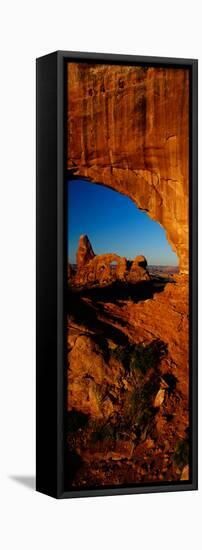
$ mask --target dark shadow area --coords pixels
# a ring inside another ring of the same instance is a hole
[[[125,345],[128,343],[128,339],[126,335],[124,335],[122,331],[108,323],[103,320],[98,319],[97,315],[100,308],[96,307],[96,303],[90,304],[84,301],[80,292],[68,292],[67,305],[67,310],[69,315],[77,324],[81,325],[83,324],[90,330],[96,331],[97,337],[104,335],[105,338],[109,338],[113,340],[118,345]]]
[[[72,483],[79,469],[83,466],[83,462],[81,458],[76,452],[72,451],[67,451],[66,473],[67,488],[72,488]]]
[[[75,297],[76,293],[82,298],[88,298],[92,299],[95,303],[99,301],[104,302],[114,303],[115,304],[121,300],[130,300],[136,303],[149,299],[152,299],[155,293],[159,293],[163,291],[165,287],[168,282],[172,282],[172,284],[176,284],[172,281],[162,278],[155,278],[148,281],[142,281],[135,284],[118,281],[115,281],[114,283],[107,286],[103,286],[97,285],[84,287],[80,288],[72,287],[69,292],[73,292]]]
[[[169,395],[175,391],[177,382],[178,382],[177,378],[171,373],[167,372],[169,373],[165,373],[162,377],[166,384],[168,385],[169,391],[168,390]]]
[[[156,339],[146,346],[144,346],[140,343],[132,344],[131,343],[124,347],[119,346],[111,352],[116,359],[120,361],[128,372],[139,371],[143,376],[147,374],[147,369],[153,369],[155,373],[159,378],[159,367],[161,359],[167,355],[168,351],[168,347],[166,343],[159,339]],[[152,384],[154,387],[154,380],[152,380]]]
[[[68,412],[67,411],[66,419],[67,429],[67,433],[72,433],[76,432],[80,428],[84,428],[87,424],[89,419],[89,415],[86,414],[81,411],[75,410],[74,409]]]
[[[130,300],[135,303],[153,298],[155,293],[159,293],[163,291],[168,281],[163,278],[155,278],[148,281],[144,281],[134,284],[117,281],[107,286],[98,286],[76,287],[70,286],[67,292],[66,304],[67,304],[66,310],[71,319],[75,321],[78,325],[83,325],[90,330],[96,331],[98,337],[103,336],[112,340],[118,345],[128,345],[128,337],[117,327],[112,325],[117,323],[122,326],[126,324],[124,320],[121,320],[120,315],[117,319],[112,313],[107,314],[108,323],[106,319],[106,313],[104,310],[104,304],[107,303],[117,304],[120,308],[124,305],[121,302]]]
[[[35,476],[14,475],[10,475],[9,478],[9,479],[22,485],[31,490],[35,490],[36,486],[36,481]]]

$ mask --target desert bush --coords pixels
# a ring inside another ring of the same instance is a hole
[[[145,384],[142,377],[138,382],[131,395],[129,413],[131,417],[131,422],[134,427],[134,430],[137,437],[140,438],[145,431],[145,429],[147,433],[152,433],[154,428],[154,419],[156,414],[156,410],[153,406],[153,400],[155,395],[158,390],[159,386],[159,380],[158,375],[153,373]]]
[[[142,344],[129,344],[126,346],[119,346],[111,352],[116,359],[123,364],[124,368],[130,373],[134,371],[139,371],[143,375],[147,374],[148,369],[155,369],[158,367],[160,359],[167,354],[167,347],[165,343],[159,340],[156,340],[145,346]]]
[[[92,441],[95,443],[99,441],[103,441],[106,439],[114,439],[115,437],[115,427],[113,426],[109,423],[108,423],[103,426],[99,427],[97,430],[92,433]]]
[[[183,439],[184,440],[179,440],[176,445],[174,454],[173,458],[175,465],[181,469],[182,468],[189,462],[189,448],[188,441]]]

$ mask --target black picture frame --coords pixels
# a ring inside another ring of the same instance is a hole
[[[198,286],[197,279],[197,214],[198,206],[197,197],[198,175],[198,61],[194,59],[184,59],[58,51],[37,59],[36,66],[36,136],[37,140],[36,151],[36,197],[37,215],[36,234],[37,256],[36,281],[37,299],[36,330],[37,347],[36,352],[36,490],[57,498],[86,497],[92,496],[196,490],[198,486],[198,382],[197,349]],[[190,240],[189,246],[190,262],[190,406],[191,428],[191,480],[178,483],[159,483],[129,487],[120,487],[100,489],[65,491],[64,478],[65,420],[64,416],[65,402],[65,376],[64,359],[65,355],[64,304],[66,261],[65,229],[66,225],[65,198],[65,178],[66,174],[65,163],[66,138],[64,113],[66,104],[64,63],[69,61],[105,63],[114,64],[135,64],[183,68],[187,67],[190,71],[190,220],[189,228]]]

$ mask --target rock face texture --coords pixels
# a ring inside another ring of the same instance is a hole
[[[68,271],[70,284],[77,285],[99,284],[99,285],[112,283],[115,281],[134,283],[142,281],[147,281],[150,279],[149,274],[146,268],[147,266],[147,262],[144,256],[139,256],[132,261],[127,260],[125,257],[121,257],[116,254],[112,253],[97,255],[94,254],[91,244],[87,235],[82,235],[80,238],[77,253],[77,270],[76,274],[72,271]]]
[[[109,384],[113,385],[114,389],[118,397],[120,390],[119,377],[120,379],[120,368],[117,367],[112,370],[107,363],[100,347],[93,338],[84,334],[77,336],[72,349],[69,354],[69,369],[68,382],[69,386],[68,397],[68,409],[81,411],[86,414],[90,414],[94,418],[108,418],[114,410],[113,404],[110,398],[110,394],[107,396],[107,388]]]
[[[79,240],[79,244],[77,252],[77,258],[76,256],[77,262],[77,264],[78,268],[82,267],[92,259],[95,255],[92,248],[91,244],[87,236],[88,235],[81,235]]]
[[[136,257],[133,261],[132,267],[134,267],[138,266],[142,267],[146,269],[147,267],[147,261],[145,257],[142,255],[140,255]]]
[[[147,212],[152,219],[158,222],[165,228],[168,241],[179,258],[181,272],[188,272],[188,199],[189,177],[189,71],[185,69],[97,65],[70,63],[68,69],[68,166],[69,176],[87,177],[90,181],[108,186],[130,197],[139,208]]]
[[[177,275],[169,282],[161,281],[154,278],[150,282],[153,286],[153,297],[148,298],[145,281],[145,292],[137,300],[130,288],[129,300],[112,292],[108,301],[103,293],[78,290],[72,295],[72,305],[67,336],[68,346],[68,387],[67,414],[69,423],[68,446],[72,453],[81,459],[71,481],[73,487],[101,486],[117,484],[165,481],[169,482],[189,479],[188,460],[189,414],[188,359],[189,355],[188,290],[187,275]]]

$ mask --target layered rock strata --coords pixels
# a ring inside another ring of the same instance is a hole
[[[179,257],[181,272],[188,272],[188,235],[189,159],[189,69],[142,67],[77,63],[69,63],[68,68],[68,163],[69,177],[75,176],[105,185],[130,197],[139,208],[147,212],[152,219],[158,222],[165,228],[168,241]]]

